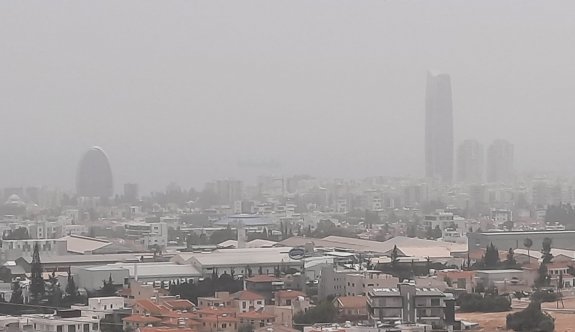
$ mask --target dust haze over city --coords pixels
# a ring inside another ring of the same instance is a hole
[[[424,134],[426,73],[432,68],[451,75],[453,90],[454,145],[468,138],[479,140],[485,148],[499,137],[514,143],[518,171],[558,172],[572,176],[571,133],[575,103],[570,84],[575,68],[574,22],[570,14],[575,5],[568,1],[525,2],[475,1],[363,1],[263,2],[177,1],[168,3],[131,1],[86,3],[29,1],[0,4],[1,73],[4,154],[2,186],[49,185],[72,190],[76,162],[89,145],[103,146],[112,161],[116,183],[137,182],[148,190],[160,190],[173,181],[185,186],[201,187],[205,181],[227,177],[253,181],[258,174],[301,174],[357,178],[376,175],[424,176]],[[279,167],[255,167],[272,161]]]
[[[572,150],[575,97],[572,88],[575,75],[575,1],[446,1],[363,0],[253,1],[249,0],[37,1],[0,1],[0,137],[2,153],[0,184],[0,331],[83,332],[439,332],[469,331],[568,332],[575,323],[575,160]]]

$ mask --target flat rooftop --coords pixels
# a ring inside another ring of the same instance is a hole
[[[136,269],[137,268],[138,278],[161,278],[188,277],[186,278],[195,277],[200,277],[201,273],[193,266],[189,264],[181,265],[171,262],[152,262],[148,263],[119,263],[111,264],[104,266],[109,268],[128,269],[130,277],[135,277]]]
[[[476,233],[487,236],[510,235],[536,235],[540,234],[549,235],[568,235],[566,234],[574,235],[575,231],[569,230],[538,230],[534,231],[512,231],[490,232],[486,232]]]

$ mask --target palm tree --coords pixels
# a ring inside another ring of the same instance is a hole
[[[524,239],[523,245],[527,248],[528,252],[528,261],[530,264],[530,248],[532,247],[533,243],[533,241],[529,238],[525,238],[527,239]]]

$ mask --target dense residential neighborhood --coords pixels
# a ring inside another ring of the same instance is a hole
[[[108,0],[88,1],[0,0],[0,152],[0,332],[575,332],[575,156],[573,152],[575,113],[575,1],[333,0],[328,1]]]
[[[127,185],[125,195],[105,202],[101,197],[79,197],[74,201],[36,208],[29,190],[5,189],[10,198],[3,207],[7,213],[0,224],[3,235],[0,295],[0,330],[75,331],[141,331],[248,332],[262,329],[284,331],[337,328],[368,332],[375,328],[386,331],[451,331],[482,327],[485,322],[473,320],[472,312],[516,312],[522,308],[545,316],[545,302],[569,307],[575,284],[575,245],[572,241],[575,219],[550,220],[547,214],[558,215],[557,206],[568,213],[569,205],[555,205],[550,195],[547,210],[515,206],[513,202],[469,200],[459,207],[453,195],[435,197],[444,207],[427,207],[422,195],[413,196],[413,185],[397,190],[404,180],[373,179],[355,183],[331,182],[310,178],[294,178],[279,184],[263,182],[257,195],[249,199],[241,182],[224,180],[208,186],[202,193],[189,193],[172,184],[164,193],[149,197],[128,197],[134,185]],[[502,190],[497,185],[484,190]]]

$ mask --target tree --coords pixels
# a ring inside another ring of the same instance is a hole
[[[210,243],[213,244],[218,244],[228,240],[232,240],[237,238],[237,234],[232,230],[230,225],[229,225],[223,230],[218,230],[214,231],[210,237]]]
[[[542,257],[542,261],[546,264],[550,263],[552,260],[553,256],[551,253],[551,248],[552,240],[553,239],[545,237],[542,243],[542,251],[541,249]]]
[[[533,243],[533,242],[530,238],[526,238],[525,240],[524,238],[523,244],[528,251],[528,261],[530,264],[530,248],[532,247]]]
[[[398,267],[399,263],[399,251],[396,245],[395,244],[390,255],[391,261],[391,265],[393,270],[396,271]]]
[[[11,289],[12,287],[12,294],[9,303],[6,303],[3,298],[0,302],[0,313],[8,315],[19,315],[24,307],[21,305],[24,304],[24,298],[22,293],[22,289],[18,280],[17,280],[12,283]]]
[[[538,270],[538,277],[536,281],[536,286],[539,287],[544,286],[548,286],[550,282],[550,278],[549,278],[547,265],[552,261],[553,256],[551,253],[551,248],[552,240],[549,238],[544,238],[542,245],[542,251],[541,249],[542,256],[542,260]]]
[[[31,264],[31,271],[30,294],[31,303],[38,304],[43,298],[45,294],[45,282],[42,275],[43,273],[43,268],[40,260],[39,249],[39,245],[37,242],[34,246],[33,257]]]
[[[23,304],[24,302],[22,291],[22,289],[20,286],[20,281],[16,281],[12,283],[12,294],[9,303],[14,304]]]
[[[99,292],[102,297],[112,296],[116,295],[116,289],[113,283],[112,276],[110,273],[108,281],[104,280],[103,282],[103,286],[100,290]]]
[[[47,297],[49,306],[58,308],[63,306],[62,305],[62,298],[63,294],[61,290],[60,285],[57,280],[56,278],[51,278],[49,284],[47,293]]]
[[[31,238],[29,234],[28,229],[24,227],[19,227],[19,228],[12,230],[8,231],[4,234],[2,238],[5,240],[26,240]]]
[[[12,275],[11,271],[8,267],[4,266],[0,266],[0,280],[6,283],[11,283],[12,281]]]
[[[541,309],[541,302],[533,299],[524,310],[507,315],[506,322],[506,328],[519,332],[529,331],[546,332],[553,332],[555,327],[553,318],[548,314],[544,313]]]
[[[294,316],[294,322],[298,324],[302,324],[309,325],[317,323],[325,323],[334,322],[337,312],[331,301],[324,301],[317,305],[317,306],[310,309],[306,312],[301,312],[295,315]]]
[[[248,324],[243,324],[238,327],[238,332],[253,332],[254,330],[253,326],[251,324],[247,323]]]
[[[426,238],[429,239],[433,239],[434,234],[433,233],[433,229],[429,225],[426,229]]]
[[[507,311],[511,309],[511,303],[510,299],[506,296],[500,296],[496,294],[486,292],[484,296],[483,295],[476,293],[461,294],[458,300],[460,307],[461,312],[498,312]]]
[[[485,255],[484,258],[484,264],[486,268],[496,268],[499,264],[500,261],[498,249],[491,243],[486,249]]]
[[[409,225],[407,228],[406,236],[411,238],[415,238],[417,236],[416,231],[416,226],[414,225]]]
[[[65,290],[65,296],[67,300],[68,301],[72,303],[76,300],[79,294],[78,291],[76,284],[75,286],[75,281],[73,277],[70,272],[71,271],[68,271],[67,280],[67,284]]]
[[[246,269],[246,273],[248,277],[252,277],[253,276],[253,272],[251,267],[248,265],[247,264],[245,271]]]
[[[438,239],[442,237],[443,235],[441,230],[438,224],[433,230],[433,237],[434,239]]]
[[[512,268],[517,267],[517,263],[514,257],[514,252],[512,248],[509,248],[505,263],[505,266],[508,268]]]

